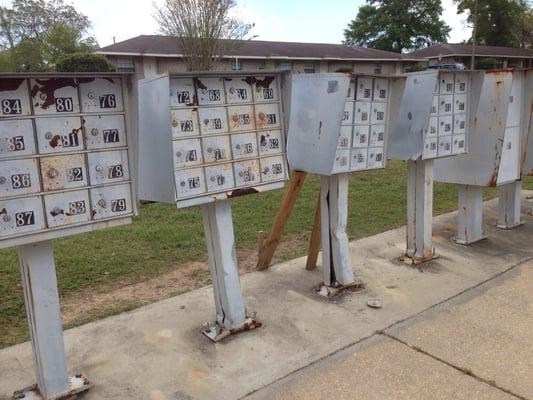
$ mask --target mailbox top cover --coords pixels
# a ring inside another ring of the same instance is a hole
[[[347,96],[351,78],[350,74],[334,73],[311,74],[293,75],[292,79],[289,123],[287,147],[288,161],[291,169],[325,175],[331,175]]]

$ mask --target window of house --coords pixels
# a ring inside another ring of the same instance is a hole
[[[287,69],[292,70],[292,66],[291,62],[280,62],[278,65],[278,69]]]
[[[382,70],[381,65],[375,65],[373,71],[374,74],[378,74],[378,75],[382,73]]]
[[[239,60],[238,58],[235,58],[231,60],[231,68],[233,71],[237,71],[242,70],[242,64]]]
[[[135,67],[134,60],[131,58],[118,58],[114,60],[114,63],[117,69],[117,72],[135,72]]]
[[[304,73],[315,73],[315,64],[311,62],[306,62],[308,63],[304,63],[303,68]]]

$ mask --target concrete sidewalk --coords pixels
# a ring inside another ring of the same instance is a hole
[[[214,306],[210,287],[187,293],[143,308],[67,331],[65,335],[69,367],[87,375],[94,385],[84,399],[167,399],[171,400],[210,399],[323,399],[458,399],[533,399],[533,294],[531,290],[533,282],[533,217],[524,215],[527,224],[509,232],[494,229],[497,200],[485,204],[485,223],[488,239],[469,247],[457,246],[449,240],[453,234],[455,212],[434,219],[435,243],[440,258],[419,270],[401,264],[396,260],[404,249],[405,229],[401,228],[351,243],[352,261],[367,287],[363,292],[345,294],[334,302],[325,302],[310,290],[321,278],[320,271],[306,272],[304,257],[278,265],[265,272],[254,272],[241,277],[247,307],[257,312],[265,327],[215,344],[200,334],[201,323],[213,317]],[[31,346],[27,343],[0,351],[0,398],[34,381]],[[367,308],[366,301],[375,297],[382,301],[383,309]]]

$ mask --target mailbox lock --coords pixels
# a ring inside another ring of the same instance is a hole
[[[42,101],[45,101],[47,99],[47,95],[45,93],[41,93],[40,96],[39,96]]]
[[[208,153],[211,153],[213,151],[211,147],[208,147],[207,150]]]
[[[261,112],[258,114],[260,120],[265,120],[266,116],[265,113]]]
[[[101,165],[97,165],[95,168],[95,169],[97,172],[101,172],[103,168],[102,167]]]
[[[54,137],[53,136],[52,132],[46,132],[45,135],[45,139],[50,140]]]
[[[177,127],[178,125],[178,121],[174,119],[172,121],[172,125],[173,127]]]
[[[96,128],[92,128],[91,130],[91,134],[94,136],[98,136],[98,129]]]
[[[11,221],[11,216],[7,215],[4,215],[3,217],[3,221],[6,222],[6,223]]]
[[[210,179],[213,183],[216,179],[215,176],[211,176]]]
[[[185,181],[181,181],[180,184],[181,187],[185,187],[186,186],[186,182]]]
[[[239,116],[237,114],[233,114],[232,119],[234,122],[238,122],[239,120]]]
[[[177,157],[181,157],[181,153],[179,150],[176,154]]]
[[[95,97],[94,93],[90,92],[89,92],[87,96],[88,96],[89,99],[93,100]]]
[[[48,171],[48,176],[51,178],[56,178],[59,174],[59,173],[56,169],[52,168]]]
[[[241,144],[237,144],[236,147],[236,149],[240,149],[241,146],[239,145]]]
[[[205,125],[208,125],[209,123],[209,119],[204,119],[204,121],[203,121]]]
[[[0,184],[5,184],[6,182],[6,178],[4,176],[0,176]]]
[[[265,174],[269,172],[269,167],[265,167],[263,173]]]
[[[100,199],[97,204],[102,208],[106,208],[106,201],[104,199]]]
[[[229,89],[230,93],[233,93],[231,94],[235,93],[235,89],[236,88],[232,87]]]

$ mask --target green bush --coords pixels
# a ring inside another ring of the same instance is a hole
[[[115,66],[107,60],[104,56],[90,53],[72,53],[60,57],[57,62],[55,68],[57,72],[115,72],[116,70]]]
[[[500,63],[497,59],[493,58],[482,58],[477,61],[477,69],[488,70],[502,67]]]

